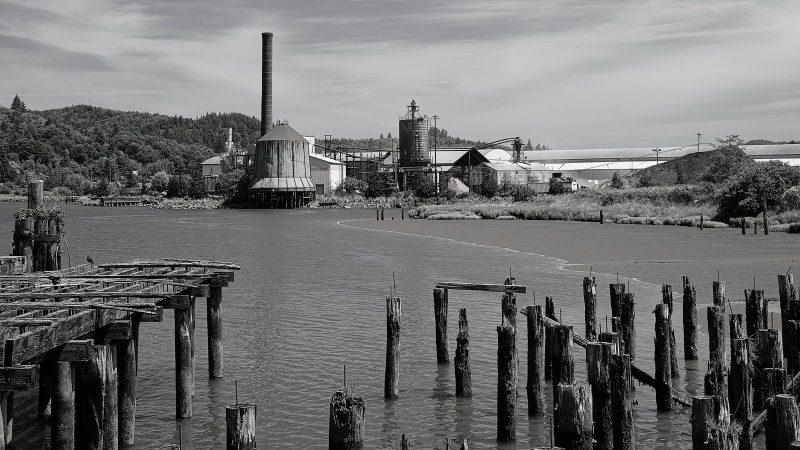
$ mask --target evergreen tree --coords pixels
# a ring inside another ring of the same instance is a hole
[[[622,189],[624,188],[624,184],[618,172],[615,172],[612,177],[611,181],[610,186],[615,189]]]
[[[24,103],[17,94],[15,96],[12,102],[11,107],[12,110],[19,113],[23,113],[27,111],[26,105]]]
[[[534,150],[534,147],[532,145],[530,138],[527,141],[527,143],[524,148],[525,151],[530,151]]]

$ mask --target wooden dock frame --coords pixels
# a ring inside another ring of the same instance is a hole
[[[3,411],[3,424],[9,424],[14,417],[10,399],[14,391],[35,389],[47,379],[46,385],[40,391],[40,405],[49,405],[52,412],[51,448],[115,448],[133,444],[135,437],[136,387],[138,364],[139,323],[162,321],[164,309],[173,309],[175,317],[176,418],[191,417],[194,376],[194,298],[206,297],[208,302],[209,378],[222,376],[222,350],[221,289],[234,280],[233,271],[240,269],[237,264],[209,261],[175,260],[159,260],[97,265],[87,264],[60,271],[15,275],[0,275],[0,330],[5,342],[0,348],[0,407]],[[5,441],[10,441],[10,427],[5,427]]]

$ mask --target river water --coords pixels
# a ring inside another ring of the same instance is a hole
[[[437,280],[500,283],[512,272],[518,283],[529,286],[529,293],[517,296],[520,308],[533,302],[532,289],[542,304],[545,295],[553,296],[562,320],[583,334],[582,273],[563,260],[534,253],[472,243],[481,239],[453,240],[422,235],[419,221],[406,220],[392,231],[375,230],[374,210],[299,211],[178,211],[131,208],[95,208],[66,206],[67,253],[62,261],[82,264],[88,254],[97,262],[169,257],[233,261],[242,265],[235,282],[223,290],[225,378],[208,380],[204,301],[198,302],[194,418],[179,421],[184,448],[224,448],[226,404],[234,403],[234,381],[238,381],[238,399],[258,406],[257,434],[260,448],[327,448],[329,398],[342,382],[343,365],[347,365],[347,380],[365,401],[367,448],[399,448],[400,435],[406,433],[417,448],[444,448],[447,436],[468,439],[472,448],[530,448],[548,443],[547,419],[528,417],[525,393],[527,345],[524,325],[517,338],[520,351],[520,395],[517,410],[517,444],[496,443],[496,327],[500,322],[500,294],[460,291],[450,291],[450,349],[454,352],[458,308],[467,307],[470,322],[473,399],[455,399],[453,364],[436,365],[432,290]],[[174,349],[171,313],[163,323],[143,323],[141,333],[136,448],[160,448],[178,441],[178,424],[174,418]],[[656,413],[653,390],[640,386],[635,395],[636,440],[638,448],[691,448],[688,408],[671,413]],[[382,398],[385,350],[385,300],[394,276],[402,303],[400,399],[387,402]],[[660,301],[660,286],[628,279],[637,301],[638,366],[652,374],[653,306]],[[48,448],[48,426],[35,420],[35,406],[22,395],[18,403],[14,439],[25,448]],[[700,392],[705,363],[684,365],[682,355],[681,307],[676,305],[674,317],[681,369],[678,388]],[[617,280],[613,275],[597,273],[599,319],[610,314],[608,284]],[[0,205],[0,226],[7,230],[9,247],[17,203]],[[575,345],[576,381],[586,383],[584,350]],[[700,360],[707,360],[705,315],[701,313]],[[551,388],[544,389],[549,406]],[[487,232],[485,224],[474,232]]]

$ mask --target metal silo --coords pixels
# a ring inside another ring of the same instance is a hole
[[[315,189],[311,176],[311,170],[309,160],[309,142],[286,123],[279,122],[257,141],[254,165],[254,182],[251,186],[251,191],[258,207],[271,208],[296,208],[305,206],[310,201]]]
[[[430,123],[427,117],[421,115],[418,110],[418,106],[413,99],[406,115],[400,118],[399,123],[399,167],[412,167],[427,166],[430,162],[430,150],[429,135]]]

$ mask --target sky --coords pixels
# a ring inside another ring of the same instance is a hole
[[[261,32],[274,32],[273,119],[286,120],[303,135],[368,138],[398,131],[397,121],[413,98],[423,114],[439,116],[439,126],[455,136],[488,141],[517,136],[555,148],[589,148],[685,145],[726,135],[739,134],[745,138],[800,139],[800,0],[547,0],[495,1],[457,0],[241,0],[130,0],[0,0],[0,103],[8,106],[16,93],[32,109],[48,109],[80,104],[193,117],[209,112],[239,112],[258,117],[260,108]]]

